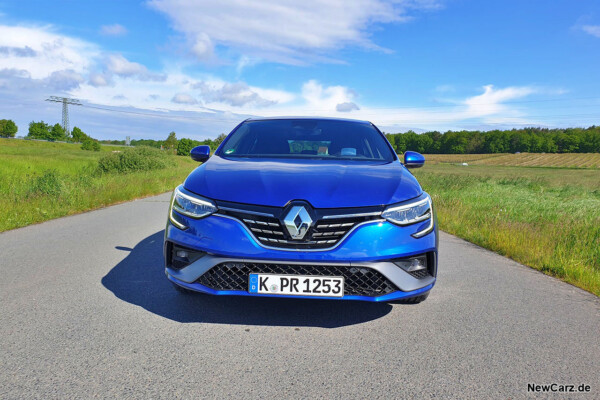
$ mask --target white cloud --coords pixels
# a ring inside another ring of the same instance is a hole
[[[325,86],[314,79],[303,84],[300,97],[303,101],[277,105],[263,109],[245,109],[250,114],[265,116],[295,115],[335,117],[348,117],[371,121],[387,131],[405,130],[409,128],[416,129],[439,129],[458,128],[467,124],[479,123],[483,126],[491,124],[505,123],[509,126],[516,123],[524,123],[531,121],[521,109],[509,103],[537,93],[549,92],[548,90],[529,86],[515,86],[496,89],[492,84],[480,87],[481,93],[462,99],[447,100],[438,107],[385,108],[365,106],[355,109],[349,104],[355,104],[357,94],[351,89],[344,86]]]
[[[340,103],[351,103],[355,96],[354,92],[348,88],[343,86],[332,86],[324,87],[322,84],[315,80],[310,80],[303,84],[301,92],[304,99],[306,102],[308,108],[319,109],[325,112],[333,112]]]
[[[357,104],[356,104],[352,102],[345,102],[336,105],[336,111],[341,112],[348,112],[358,110],[360,109]]]
[[[148,73],[146,67],[138,63],[132,62],[128,60],[120,54],[116,54],[108,56],[107,66],[109,71],[121,76],[131,76]]]
[[[186,93],[178,93],[173,97],[171,101],[174,103],[181,104],[186,104],[190,105],[197,104],[198,102],[195,98],[190,95]]]
[[[190,43],[191,52],[202,60],[211,55],[216,44],[236,48],[241,54],[277,62],[292,64],[303,64],[318,60],[332,60],[328,52],[350,45],[374,49],[382,49],[370,40],[369,29],[376,24],[408,21],[410,11],[416,9],[429,9],[437,7],[437,0],[354,0],[350,1],[308,0],[300,2],[293,0],[246,1],[232,0],[150,0],[149,4],[169,17],[175,29],[184,34]]]
[[[91,73],[89,77],[89,84],[95,87],[98,87],[105,86],[109,85],[109,78],[102,74],[96,73]]]
[[[126,35],[128,31],[127,30],[124,26],[114,23],[116,24],[109,25],[105,25],[101,26],[100,31],[101,34],[107,36],[121,36]]]
[[[72,70],[64,70],[60,71],[55,71],[46,78],[45,77],[45,82],[53,89],[65,92],[80,86],[78,85],[84,81],[84,79],[82,75]]]
[[[0,46],[0,55],[6,56],[27,57],[32,57],[36,56],[36,52],[32,48],[28,46],[22,47],[18,47]]]
[[[214,58],[214,46],[210,38],[207,34],[203,33],[199,33],[196,37],[191,48],[192,53],[198,60],[203,61],[208,61]]]
[[[247,105],[251,105],[259,107],[266,107],[279,102],[270,95],[271,99],[263,97],[256,91],[249,87],[246,83],[240,82],[233,83],[211,82],[204,82],[195,83],[192,87],[199,89],[204,100],[209,103],[218,103],[227,104],[236,107],[242,107]]]
[[[503,111],[506,111],[506,106],[502,104],[503,102],[524,97],[534,93],[536,89],[530,86],[516,87],[509,87],[501,89],[496,89],[491,85],[487,85],[483,87],[484,93],[467,99],[464,103],[468,106],[466,111],[470,117],[483,116],[497,114]]]
[[[144,66],[138,63],[129,61],[120,54],[113,54],[108,57],[106,65],[109,72],[113,73],[122,77],[136,77],[141,80],[155,80],[160,81],[166,78],[163,74],[152,73]]]
[[[598,37],[600,38],[600,25],[583,25],[581,28],[583,31],[593,36]]]
[[[33,79],[42,79],[57,71],[71,70],[81,74],[90,68],[98,57],[100,52],[97,46],[84,41],[55,33],[50,26],[41,27],[13,26],[0,25],[0,48],[4,49],[0,59],[0,69],[17,69],[27,71]]]

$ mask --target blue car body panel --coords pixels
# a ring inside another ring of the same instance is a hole
[[[257,242],[243,225],[238,221],[218,215],[214,215],[207,218],[196,220],[182,216],[189,225],[190,229],[182,230],[170,224],[166,227],[166,236],[172,241],[179,244],[223,256],[249,258],[258,258],[268,260],[292,260],[344,262],[349,260],[361,262],[383,260],[396,258],[400,255],[407,256],[436,251],[437,245],[435,231],[417,240],[410,235],[424,228],[425,223],[401,227],[386,221],[379,221],[366,224],[352,232],[334,248],[330,250],[304,251],[297,251],[286,249],[267,248]]]
[[[386,205],[404,201],[418,196],[422,193],[422,189],[412,174],[398,161],[388,163],[340,161],[261,159],[227,159],[217,155],[193,171],[185,181],[184,186],[189,191],[211,199],[241,203],[283,207],[290,201],[301,199],[306,201],[316,208],[341,208]]]

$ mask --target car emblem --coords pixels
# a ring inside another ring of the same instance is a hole
[[[313,221],[304,206],[293,206],[290,210],[284,219],[284,222],[287,229],[292,238],[292,239],[302,240],[310,228]]]

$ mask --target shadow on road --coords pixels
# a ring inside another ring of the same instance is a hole
[[[179,293],[166,278],[163,265],[162,250],[164,231],[160,231],[144,239],[132,249],[118,246],[118,250],[131,250],[129,255],[112,269],[102,280],[102,284],[120,299],[129,303],[137,305],[153,313],[172,320],[185,323],[196,322],[230,324],[284,326],[311,326],[329,328],[341,327],[366,322],[383,316],[391,311],[392,306],[384,303],[369,303],[354,301],[338,301],[295,299],[264,298],[233,296],[214,296],[198,294],[188,295]]]

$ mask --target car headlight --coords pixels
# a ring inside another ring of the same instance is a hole
[[[212,201],[202,197],[184,192],[183,186],[179,186],[175,190],[172,197],[169,215],[171,222],[180,228],[185,228],[186,226],[182,223],[181,218],[177,218],[176,214],[172,213],[175,211],[180,214],[196,219],[204,218],[214,213],[218,210],[216,206]]]
[[[434,226],[433,207],[431,199],[428,194],[424,193],[424,195],[419,199],[413,202],[389,207],[382,212],[382,217],[395,224],[402,226],[408,226],[420,222],[429,220],[430,222],[425,229],[415,233],[411,236],[418,238],[423,236],[432,231]]]

